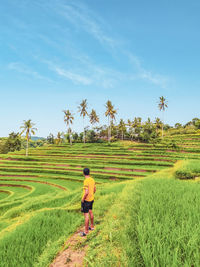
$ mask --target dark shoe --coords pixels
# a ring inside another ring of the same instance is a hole
[[[80,235],[80,236],[85,237],[86,235],[86,233],[85,232],[81,232]]]
[[[92,231],[95,229],[90,227],[88,229]]]

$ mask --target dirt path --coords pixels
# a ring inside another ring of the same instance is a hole
[[[81,227],[68,239],[63,247],[62,251],[58,254],[53,262],[49,267],[60,267],[64,266],[71,267],[79,267],[83,266],[83,261],[86,253],[87,245],[84,244],[84,242],[86,238],[80,236],[80,232],[84,230],[84,229],[85,228]]]

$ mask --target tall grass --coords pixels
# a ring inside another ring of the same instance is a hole
[[[104,223],[101,227],[100,232],[91,242],[91,248],[88,253],[86,260],[90,266],[186,266],[200,266],[200,230],[199,226],[200,216],[200,185],[196,183],[184,182],[177,180],[168,178],[166,173],[165,178],[156,176],[136,182],[125,188],[119,199],[111,209],[106,218]]]
[[[192,179],[196,177],[200,176],[200,161],[198,160],[184,160],[186,161],[182,161],[175,173],[177,178],[182,179]]]
[[[199,226],[200,216],[200,185],[192,183],[160,178],[143,181],[141,188],[141,196],[140,207],[137,216],[138,218],[136,226],[135,224],[138,240],[138,246],[142,260],[145,266],[200,266],[200,230]],[[137,263],[141,263],[139,259]],[[133,217],[136,214],[132,214]]]
[[[82,218],[79,214],[65,211],[66,210],[54,210],[50,211],[45,211],[40,213],[33,217],[25,224],[18,226],[15,231],[8,234],[2,239],[0,241],[0,266],[19,267],[28,267],[35,266],[36,263],[40,265],[41,266],[46,266],[47,262],[52,259],[59,247],[64,241],[67,236],[74,231],[81,222]],[[45,250],[50,250],[48,251],[52,253],[48,253],[46,259],[42,258],[43,264],[41,265],[39,261],[40,257]]]

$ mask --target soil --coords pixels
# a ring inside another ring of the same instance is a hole
[[[166,152],[179,153],[196,153],[194,152],[186,151],[182,150],[178,151],[174,150],[166,150]]]
[[[115,177],[110,177],[109,179],[113,181],[117,181],[120,180]]]
[[[14,174],[16,175],[5,174],[1,174],[0,177],[24,177],[35,178],[38,176],[34,175],[36,176],[30,175],[18,175]]]
[[[162,157],[167,158],[170,157],[166,155],[162,155],[156,154],[158,155],[149,154],[151,155],[148,154],[146,155],[134,155],[137,157],[145,157],[143,156],[150,157]]]
[[[54,166],[61,167],[70,167],[70,165],[68,164],[57,164]],[[47,165],[51,165],[52,167],[52,164],[44,164]]]
[[[37,183],[46,184],[51,186],[56,187],[65,191],[67,191],[67,190],[66,188],[56,184],[51,183],[44,181],[40,181],[25,179],[0,179],[0,181],[21,181],[30,182]],[[14,177],[16,176],[11,176]]]
[[[70,267],[79,267],[83,266],[83,263],[86,252],[88,246],[82,243],[85,241],[86,237],[81,237],[80,235],[80,231],[83,231],[83,227],[81,227],[67,240],[63,247],[62,251],[58,254],[53,262],[49,267],[61,267],[65,266]]]
[[[23,185],[11,184],[0,184],[0,187],[6,187],[4,186],[9,187],[18,187],[25,188],[29,190],[32,190],[32,188],[28,186]]]
[[[104,167],[105,170],[118,171],[134,172],[156,172],[156,170],[152,170],[138,169],[128,169],[120,168]]]
[[[16,161],[20,161],[20,159],[8,157],[9,158],[0,158],[0,160],[9,160]]]

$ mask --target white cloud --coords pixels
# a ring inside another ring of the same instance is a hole
[[[65,5],[61,5],[57,12],[65,17],[68,21],[79,29],[80,28],[87,32],[102,44],[107,45],[113,48],[118,42],[107,34],[106,35],[105,31],[102,26],[103,21],[95,16],[97,18],[92,17],[92,13],[88,8],[84,7],[79,4],[74,7],[72,5],[68,4],[63,4]]]
[[[80,75],[76,73],[74,73],[68,70],[63,69],[57,66],[53,69],[58,75],[59,75],[64,77],[70,80],[75,83],[86,85],[90,85],[92,82],[92,80],[87,77],[86,77],[82,75]]]
[[[103,20],[90,11],[90,9],[80,3],[77,4],[73,3],[64,4],[62,7],[62,11],[58,10],[68,21],[74,25],[79,29],[83,29],[91,35],[103,45],[106,45],[113,49],[115,49],[118,55],[129,58],[126,59],[130,61],[134,68],[134,75],[131,74],[131,70],[127,73],[122,73],[118,71],[114,70],[106,70],[105,74],[104,70],[99,72],[97,67],[96,70],[96,74],[93,76],[97,78],[99,77],[103,78],[102,85],[105,87],[113,87],[114,83],[113,77],[117,81],[123,77],[130,80],[135,79],[140,79],[151,83],[159,86],[162,88],[166,88],[168,79],[164,76],[158,74],[146,69],[142,64],[138,57],[134,55],[129,51],[124,52],[124,50],[119,44],[120,42],[109,35],[105,33],[105,29],[106,25]]]
[[[37,72],[33,70],[24,64],[19,62],[12,62],[10,63],[9,63],[7,67],[8,67],[8,69],[16,71],[20,73],[22,73],[26,75],[31,76],[37,79],[40,79],[45,80],[51,82],[51,80],[49,78],[45,77],[42,75],[41,75]]]
[[[54,52],[62,52],[63,59],[58,62],[58,58],[52,56],[51,61],[42,61],[43,51],[40,52],[40,56],[30,55],[34,58],[48,65],[48,68],[61,77],[69,80],[76,84],[81,84],[86,86],[95,85],[105,88],[113,88],[118,85],[123,81],[132,81],[137,79],[151,83],[165,89],[168,81],[167,77],[158,74],[150,70],[146,69],[140,59],[122,46],[120,41],[112,37],[111,30],[105,21],[81,2],[75,1],[66,1],[58,0],[56,1],[50,1],[44,4],[42,1],[37,2],[40,8],[56,13],[64,19],[66,23],[66,30],[57,22],[52,22],[54,30],[55,28],[59,34],[54,36],[38,31],[37,36],[48,46],[57,51]],[[90,52],[84,51],[81,55],[80,48],[76,43],[74,44],[70,36],[72,30],[67,23],[71,23],[78,30],[87,32],[105,48],[109,48],[110,55],[106,54],[107,57],[110,57],[112,63],[108,63],[103,65],[101,61],[96,61],[89,57]],[[40,79],[47,79],[38,72],[35,71],[20,62],[9,63],[9,68],[33,77]],[[120,61],[127,62],[126,70],[122,70],[118,68]],[[113,59],[113,54],[117,55],[117,57]],[[38,48],[37,52],[41,50]],[[113,65],[115,61],[117,64]]]
[[[160,75],[158,74],[154,74],[150,71],[146,69],[143,67],[141,62],[138,57],[137,57],[129,52],[126,51],[125,53],[128,57],[130,61],[136,68],[136,72],[133,76],[134,80],[136,78],[148,81],[154,84],[159,86],[164,89],[165,88],[167,87],[168,78],[165,76]]]

